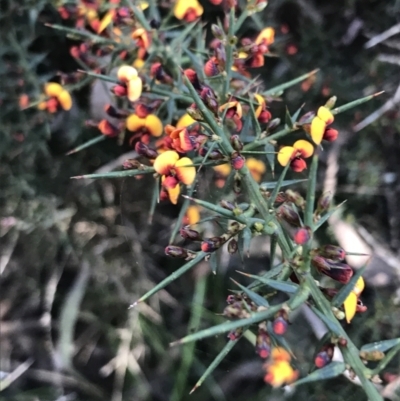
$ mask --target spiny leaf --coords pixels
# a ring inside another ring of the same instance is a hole
[[[222,361],[228,354],[230,352],[240,339],[240,337],[232,341],[228,341],[224,347],[213,361],[208,367],[192,389],[189,394],[191,394],[197,389],[201,386],[206,379],[218,366]],[[244,328],[245,332],[246,328]]]
[[[294,124],[293,123],[290,113],[287,107],[286,106],[285,119],[285,125],[286,123],[285,129],[286,127],[292,129],[293,129]]]
[[[231,279],[247,296],[258,306],[270,307],[268,302],[265,298],[253,291],[245,287],[233,279],[231,277]]]
[[[200,261],[204,259],[207,253],[203,252],[198,252],[194,259],[189,261],[180,268],[171,274],[154,287],[135,302],[128,307],[131,308],[135,307],[137,304],[146,300],[164,288],[169,284],[177,279],[181,276],[187,271],[197,265]]]
[[[249,318],[226,322],[192,334],[170,344],[172,346],[180,344],[183,344],[222,334],[226,332],[253,324],[258,323],[264,320],[267,320],[273,316],[282,308],[282,304],[280,304],[263,311],[253,313]]]
[[[303,108],[305,104],[302,104],[299,108],[293,115],[292,117],[291,115],[291,119],[293,123],[296,123],[301,111]]]
[[[364,103],[369,101],[385,92],[381,91],[369,96],[364,97],[348,103],[344,105],[338,107],[331,110],[332,114],[336,115],[353,108]]]
[[[119,178],[128,177],[146,174],[150,174],[155,172],[154,169],[155,168],[144,166],[143,165],[143,169],[129,170],[119,171],[106,173],[92,174],[83,175],[70,177],[72,179],[96,179],[115,178]]]
[[[261,276],[257,276],[257,277],[261,277],[267,279],[274,277],[276,277],[282,270],[285,265],[286,264],[282,263],[277,266],[273,268]],[[258,280],[255,280],[247,287],[253,289],[257,287],[257,288],[262,286],[265,285]]]
[[[209,259],[208,262],[211,270],[214,275],[216,274],[217,270],[218,262],[217,253],[215,252],[211,254]]]
[[[363,345],[360,350],[361,351],[371,352],[372,351],[380,351],[385,352],[395,346],[399,344],[400,344],[400,337],[395,339],[380,341]]]
[[[323,215],[314,226],[313,229],[315,231],[325,223],[335,212],[347,202],[347,200],[344,201]]]
[[[276,154],[274,145],[270,144],[272,143],[267,143],[264,147],[264,149],[266,153],[266,157],[268,162],[271,169],[272,175],[274,178],[275,166],[275,154]]]
[[[284,187],[297,184],[301,182],[304,182],[308,180],[309,179],[296,179],[294,180],[285,180],[281,182],[280,186],[281,188]],[[260,184],[260,188],[263,190],[266,190],[275,188],[278,184],[279,183],[275,181],[273,182],[264,182]]]
[[[76,153],[77,153],[89,147],[102,141],[106,139],[107,137],[103,135],[101,135],[96,137],[95,137],[81,145],[67,152],[66,155],[70,155]]]
[[[276,280],[270,279],[260,276],[249,274],[239,271],[237,272],[241,274],[254,279],[274,289],[290,294],[294,294],[297,290],[299,286],[297,284],[293,283],[283,282]]]
[[[322,368],[317,370],[310,374],[306,377],[299,380],[291,385],[297,385],[327,379],[336,377],[343,373],[346,369],[345,363],[341,362],[331,362],[330,364]]]
[[[261,94],[264,96],[266,96],[274,94],[282,91],[301,82],[306,79],[315,74],[320,70],[316,69],[308,73],[302,75],[292,80],[279,85],[269,89]]]

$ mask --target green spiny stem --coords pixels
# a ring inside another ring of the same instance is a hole
[[[383,399],[378,392],[374,385],[370,382],[366,376],[366,369],[363,363],[359,357],[359,351],[350,339],[345,331],[337,320],[332,311],[329,302],[322,293],[315,282],[311,274],[309,272],[300,276],[306,283],[311,292],[311,294],[318,309],[337,326],[337,332],[347,341],[347,345],[340,347],[345,360],[352,368],[359,378],[366,393],[369,398],[369,401],[383,401]]]
[[[155,173],[155,172],[154,168],[145,166],[143,166],[143,169],[130,170],[111,172],[107,173],[91,174],[77,176],[69,177],[72,179],[94,179],[115,178],[121,178],[135,176],[139,175]]]
[[[235,38],[234,36],[235,28],[235,8],[234,6],[230,8],[229,17],[229,23],[228,34],[226,40],[226,45],[225,47],[226,55],[225,72],[226,74],[223,87],[221,99],[223,101],[227,100],[226,98],[229,91],[230,84],[231,78],[231,71],[233,63],[233,42]]]

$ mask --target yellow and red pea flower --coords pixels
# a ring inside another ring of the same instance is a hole
[[[111,137],[115,137],[119,135],[120,129],[114,125],[109,122],[108,120],[104,119],[98,123],[97,127],[104,136]]]
[[[234,100],[219,106],[219,112],[223,113],[225,109],[226,111],[227,109],[225,116],[227,119],[231,119],[234,123],[236,128],[236,131],[240,131],[242,128],[243,124],[241,119],[243,114],[241,102]]]
[[[250,172],[254,180],[259,183],[261,180],[263,176],[266,171],[266,166],[264,162],[255,158],[251,157],[250,157],[246,159],[246,165]]]
[[[180,188],[179,183],[182,183],[186,185],[190,185],[194,182],[196,174],[196,170],[191,159],[187,157],[179,158],[179,154],[174,151],[170,150],[162,153],[155,160],[153,166],[156,172],[162,176],[162,186],[168,193],[171,203],[176,204],[180,193]]]
[[[204,10],[198,0],[177,0],[174,7],[174,15],[177,19],[181,20],[185,20],[187,22],[193,22],[203,14]]]
[[[147,31],[142,28],[138,28],[133,32],[131,36],[132,38],[135,42],[137,47],[139,48],[137,57],[139,58],[137,59],[144,59],[145,56],[148,48],[150,47],[151,43],[151,37]]]
[[[130,114],[126,119],[125,124],[127,129],[132,132],[137,133],[131,137],[129,142],[133,146],[134,141],[138,139],[143,142],[149,143],[149,136],[158,137],[162,136],[163,130],[163,125],[160,119],[156,115],[152,114],[147,115],[144,119],[135,114]]]
[[[266,109],[266,102],[264,98],[259,94],[254,94],[254,96],[258,104],[257,109],[256,107],[255,113],[256,117],[260,123],[267,123],[271,120],[272,116],[270,112]]]
[[[337,132],[327,132],[327,136],[328,137],[324,138],[325,133],[327,130],[327,126],[334,122],[334,117],[330,110],[326,106],[321,106],[318,110],[317,114],[312,120],[310,128],[310,134],[312,139],[316,145],[319,145],[323,139],[331,140],[335,140],[337,136]]]
[[[284,349],[280,347],[272,348],[271,356],[271,360],[264,365],[266,372],[264,379],[265,382],[275,387],[279,387],[285,384],[289,384],[296,380],[299,374],[290,364],[291,358],[290,354]]]
[[[354,318],[355,314],[357,311],[358,300],[361,294],[365,287],[365,283],[363,278],[360,275],[360,277],[357,281],[352,291],[348,296],[344,302],[344,309],[347,323],[350,323],[353,318]]]
[[[171,148],[175,150],[180,153],[186,153],[194,149],[196,145],[194,138],[190,134],[189,130],[185,127],[177,128],[171,125],[166,125],[165,130],[166,134],[170,137],[171,141],[170,144]]]
[[[281,166],[285,166],[290,163],[292,170],[296,172],[300,172],[307,168],[307,165],[304,159],[311,157],[314,152],[314,148],[312,144],[305,140],[298,140],[291,146],[285,146],[280,149],[277,156],[277,159]]]
[[[189,114],[185,113],[185,114],[181,116],[176,124],[176,128],[180,128],[187,127],[197,122],[197,121],[192,118]]]
[[[131,102],[133,102],[139,99],[142,93],[142,81],[138,74],[137,70],[133,67],[128,65],[124,65],[118,68],[117,74],[118,80],[122,83],[115,86],[114,89],[114,93],[116,93],[116,88],[121,87],[121,93],[123,93],[123,89],[126,89],[126,95]]]
[[[71,96],[67,90],[63,88],[63,86],[57,83],[51,82],[45,84],[44,89],[44,94],[48,99],[38,104],[38,108],[41,110],[45,110],[50,113],[54,113],[61,109],[67,111],[71,109],[72,105],[72,100]]]
[[[183,224],[186,225],[193,225],[197,224],[200,220],[200,207],[197,205],[190,205],[187,209],[185,215],[183,219]]]
[[[275,36],[275,30],[271,27],[266,27],[260,32],[255,41],[257,45],[263,44],[262,45],[270,46],[273,42],[274,44]]]

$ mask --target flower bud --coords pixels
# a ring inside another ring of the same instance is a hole
[[[201,121],[203,120],[203,116],[201,112],[197,107],[196,104],[192,104],[191,106],[186,109],[186,110],[190,117],[197,121]]]
[[[199,232],[190,228],[186,226],[185,226],[180,229],[180,234],[182,238],[189,239],[195,241],[201,240],[201,236]]]
[[[237,152],[235,152],[231,154],[231,165],[233,169],[237,170],[241,169],[244,165],[245,163],[245,159],[242,155]]]
[[[237,252],[238,248],[238,243],[236,239],[231,239],[228,244],[228,252],[231,254],[233,254]]]
[[[335,107],[336,102],[337,100],[337,98],[338,97],[334,96],[329,99],[328,100],[325,105],[326,108],[329,109],[333,109],[331,108]]]
[[[290,189],[289,189],[285,191],[286,199],[287,200],[294,203],[297,207],[303,209],[305,205],[305,199],[297,192]]]
[[[332,200],[333,196],[331,192],[329,190],[328,192],[324,192],[319,198],[317,202],[317,206],[316,213],[318,215],[329,210]]]
[[[227,337],[232,341],[238,340],[241,336],[243,332],[243,329],[241,328],[237,328],[239,329],[232,330],[232,331],[228,333]]]
[[[125,85],[121,85],[120,84],[113,86],[111,89],[115,96],[120,97],[125,97],[127,94],[127,88]]]
[[[279,125],[281,121],[280,118],[275,118],[268,123],[267,128],[268,132],[273,132]]]
[[[104,119],[105,120],[101,120],[98,125],[98,128],[103,135],[109,137],[115,137],[119,134],[119,130],[116,126],[112,125],[109,121]]]
[[[126,112],[119,110],[114,106],[110,104],[107,104],[104,108],[105,112],[111,117],[116,118],[126,118],[128,114]]]
[[[239,174],[235,174],[233,184],[233,189],[234,193],[238,195],[239,194],[242,192],[242,187],[241,176]]]
[[[220,206],[224,208],[225,209],[232,211],[235,209],[235,205],[230,202],[225,200],[221,200],[220,202]]]
[[[185,249],[181,247],[172,245],[168,245],[165,249],[165,254],[172,257],[181,258],[186,258],[188,255],[188,251]]]
[[[216,24],[212,24],[211,29],[213,36],[218,39],[221,40],[225,37],[224,33],[221,28],[217,25]]]
[[[231,136],[230,141],[232,145],[233,148],[238,152],[240,152],[243,148],[243,144],[240,139],[239,135],[235,135],[237,134]]]
[[[222,238],[220,237],[214,237],[210,238],[205,238],[201,244],[201,250],[204,252],[210,253],[215,251],[222,246],[224,242]]]
[[[263,329],[259,329],[258,334],[256,338],[256,351],[259,356],[264,359],[268,358],[271,352],[271,340],[269,335],[267,331]]]
[[[317,253],[320,256],[336,261],[342,261],[345,259],[346,253],[344,249],[338,246],[326,244],[314,250],[313,252]]]
[[[360,358],[366,361],[374,361],[374,362],[382,360],[385,356],[384,352],[377,350],[374,350],[370,351],[360,351],[359,356],[360,354]]]
[[[316,113],[314,111],[310,111],[301,116],[299,120],[298,119],[298,124],[300,125],[307,124],[311,123],[312,119],[315,117]]]
[[[225,157],[220,151],[216,149],[217,150],[212,150],[208,155],[208,159],[211,160],[221,160],[225,158]],[[199,149],[199,155],[203,157],[205,157],[208,152],[208,149],[204,147],[203,147]]]
[[[286,333],[288,325],[288,316],[286,311],[282,309],[282,310],[278,312],[275,316],[275,320],[272,323],[272,327],[275,334],[279,335],[283,335]]]
[[[128,170],[131,169],[138,169],[141,165],[141,164],[138,160],[134,159],[128,159],[124,161],[122,165],[124,169]]]
[[[201,86],[197,73],[192,69],[186,69],[184,72],[185,75],[189,80],[192,84],[196,90],[200,91],[202,89]]]
[[[235,294],[231,294],[227,297],[226,301],[228,305],[232,304],[236,302],[240,302],[241,300],[239,296]]]
[[[332,360],[334,352],[334,345],[330,343],[323,346],[320,352],[315,356],[314,361],[315,366],[320,369],[324,367],[329,364]]]
[[[343,284],[347,284],[353,275],[353,271],[351,267],[345,263],[324,258],[317,255],[312,257],[311,262],[314,267],[321,273],[326,275],[331,278]]]
[[[137,142],[135,146],[135,150],[139,155],[144,156],[150,159],[155,159],[158,155],[157,151],[148,147],[148,146],[139,141],[140,142]]]
[[[291,225],[297,227],[299,227],[301,224],[300,218],[298,214],[293,208],[290,203],[283,203],[277,210],[277,217],[285,221]]]
[[[205,63],[204,68],[204,72],[207,77],[212,77],[217,75],[220,73],[219,70],[216,58],[214,57],[212,57]]]
[[[334,142],[337,138],[339,133],[336,129],[331,128],[327,128],[324,132],[323,136],[323,140],[326,140],[330,142]]]
[[[293,236],[293,238],[294,242],[298,245],[303,245],[307,243],[311,238],[312,231],[311,230],[309,227],[301,227],[296,230]]]

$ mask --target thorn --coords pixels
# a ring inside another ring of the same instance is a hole
[[[76,148],[73,149],[65,153],[65,156],[68,156],[72,154],[76,153]]]
[[[139,301],[134,302],[133,304],[129,305],[128,310],[129,310],[136,307],[138,305]]]
[[[378,92],[370,96],[374,97],[378,96],[384,93],[386,91],[382,91]]]
[[[181,344],[181,340],[177,340],[177,341],[172,342],[168,345],[171,347]]]
[[[190,395],[201,386],[197,384],[196,384],[189,393],[189,395]]]
[[[243,271],[236,270],[236,272],[243,275],[247,277],[251,277],[251,275],[247,273],[241,272]]]
[[[69,178],[71,179],[81,179],[86,178],[82,175],[78,176],[75,176]]]

